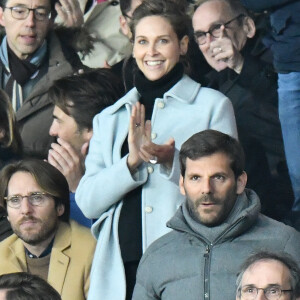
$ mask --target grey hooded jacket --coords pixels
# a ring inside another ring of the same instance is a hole
[[[235,285],[236,275],[242,262],[253,252],[259,250],[285,251],[294,257],[296,261],[300,264],[300,234],[292,228],[260,214],[260,202],[258,196],[252,190],[246,190],[242,195],[238,196],[236,203],[227,219],[220,226],[212,227],[204,226],[191,218],[185,203],[180,207],[175,215],[167,224],[173,231],[165,235],[153,243],[146,251],[140,263],[137,275],[137,281],[132,300],[157,299],[180,300],[235,300]]]

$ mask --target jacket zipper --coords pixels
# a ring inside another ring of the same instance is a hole
[[[226,230],[220,235],[218,239],[213,242],[215,243],[208,243],[203,239],[201,237],[201,239],[204,243],[206,246],[205,252],[203,256],[204,256],[205,261],[204,268],[204,298],[205,300],[209,300],[210,298],[210,291],[209,293],[210,285],[210,280],[209,282],[210,275],[209,277],[210,271],[211,251],[214,245],[218,243],[218,241],[222,239],[222,237],[234,227],[243,219],[244,219],[244,216],[240,218]]]

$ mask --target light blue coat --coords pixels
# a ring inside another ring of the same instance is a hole
[[[165,224],[175,213],[177,209],[184,199],[180,193],[178,185],[180,174],[178,155],[182,143],[195,133],[209,128],[221,131],[237,138],[236,124],[233,109],[230,101],[222,94],[214,90],[202,87],[184,74],[182,79],[159,99],[155,100],[151,122],[152,126],[152,139],[154,143],[163,144],[172,136],[175,140],[175,152],[172,170],[168,170],[162,165],[152,165],[148,163],[143,163],[132,177],[126,163],[127,155],[121,159],[121,147],[126,141],[132,105],[138,101],[140,96],[135,87],[116,103],[99,114],[94,118],[93,127],[94,132],[86,161],[86,172],[80,183],[76,193],[77,204],[88,218],[98,219],[92,227],[92,232],[98,240],[91,273],[91,282],[88,300],[125,300],[126,286],[124,270],[118,239],[118,223],[124,195],[142,184],[142,223],[143,251],[156,239],[169,231]]]

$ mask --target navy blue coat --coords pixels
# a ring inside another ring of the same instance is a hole
[[[296,0],[240,0],[247,8],[256,11],[270,10],[270,21],[272,28],[265,40],[265,44],[272,49],[274,57],[274,65],[277,71],[281,73],[294,72],[300,72],[300,1]]]

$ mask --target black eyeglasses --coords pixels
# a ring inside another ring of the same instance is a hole
[[[241,14],[236,17],[223,24],[217,24],[212,26],[209,31],[206,32],[202,31],[195,31],[194,34],[195,41],[196,41],[198,45],[202,45],[206,43],[206,39],[208,33],[209,34],[215,38],[219,38],[221,35],[221,31],[222,33],[221,27],[224,26],[225,28],[228,27],[229,24],[238,19],[246,16],[243,14]]]
[[[246,286],[241,289],[241,293],[242,299],[247,300],[255,300],[258,294],[258,290],[262,290],[265,296],[268,300],[277,300],[281,298],[282,293],[288,292],[292,292],[294,290],[290,289],[284,290],[277,286],[272,286],[265,288],[259,288],[251,286]]]
[[[5,7],[5,9],[9,9],[11,10],[11,14],[13,18],[19,20],[23,20],[27,18],[29,14],[30,11],[33,11],[34,15],[34,18],[39,21],[45,21],[51,18],[51,12],[46,8],[42,7],[34,8],[34,9],[23,6],[15,6],[11,7]]]

